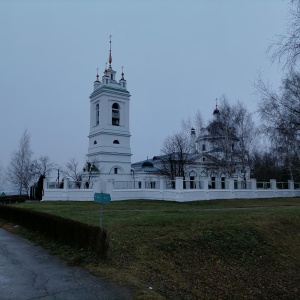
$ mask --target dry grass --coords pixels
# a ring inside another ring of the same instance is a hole
[[[103,223],[110,236],[110,248],[109,257],[106,262],[100,262],[91,256],[47,240],[47,244],[51,251],[67,259],[70,263],[83,265],[96,274],[108,277],[117,282],[134,286],[136,299],[300,299],[300,198],[292,199],[274,199],[207,201],[188,203],[160,202],[156,201],[129,201],[115,202],[104,206]],[[94,203],[66,202],[17,203],[18,206],[47,212],[93,224],[99,224],[99,205]],[[44,241],[39,239],[40,244]],[[244,209],[234,209],[239,207]]]

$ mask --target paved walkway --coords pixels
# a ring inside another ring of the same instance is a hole
[[[50,254],[45,250],[16,235],[8,232],[0,227],[0,300],[31,300],[35,299],[52,300],[81,300],[104,299],[132,299],[130,289],[120,287],[104,279],[93,276],[83,269],[78,267],[69,267],[65,262]]]

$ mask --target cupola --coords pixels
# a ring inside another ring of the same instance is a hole
[[[219,116],[220,114],[220,111],[219,111],[217,103],[218,99],[216,97],[216,107],[214,111],[213,112],[213,116],[216,120]]]
[[[122,88],[126,89],[126,81],[124,77],[124,73],[123,68],[125,67],[122,66],[121,80],[120,78],[119,82]]]
[[[98,68],[97,67],[97,72],[96,79],[94,83],[94,90],[98,89],[101,85],[101,82],[99,80]]]

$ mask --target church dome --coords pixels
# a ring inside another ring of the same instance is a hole
[[[213,113],[213,115],[218,114],[220,114],[220,112],[218,108],[216,106],[216,108]]]
[[[142,165],[142,167],[153,167],[153,163],[149,161],[145,161]]]

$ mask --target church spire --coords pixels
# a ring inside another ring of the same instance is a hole
[[[124,73],[123,68],[125,67],[122,66],[121,80],[125,80],[124,77]]]
[[[97,70],[96,81],[99,82],[99,78],[98,69],[100,68],[97,68]]]
[[[110,34],[109,38],[110,36],[110,45],[109,56],[108,60],[109,64],[109,69],[112,69],[111,63],[112,63],[111,46],[111,37],[112,37]]]

